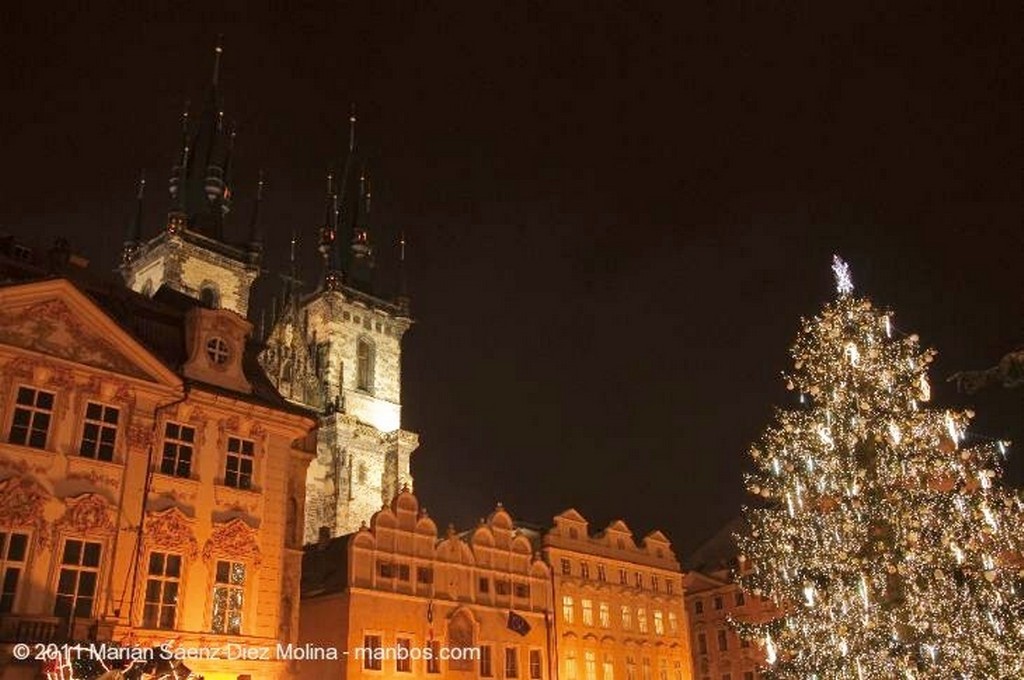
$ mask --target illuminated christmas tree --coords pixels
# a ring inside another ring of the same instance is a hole
[[[806,680],[859,679],[1024,678],[1024,506],[1014,494],[996,484],[1007,446],[1003,441],[969,445],[964,436],[972,413],[926,408],[930,393],[927,370],[935,352],[920,349],[917,336],[900,337],[891,314],[854,295],[847,264],[835,257],[838,296],[817,316],[805,321],[792,351],[794,365],[786,386],[799,396],[800,408],[781,412],[750,452],[757,472],[747,478],[748,491],[759,497],[758,507],[745,509],[748,531],[738,538],[745,567],[739,575],[743,589],[772,599],[785,613],[767,624],[737,624],[741,634],[763,645],[768,661],[767,677]]]

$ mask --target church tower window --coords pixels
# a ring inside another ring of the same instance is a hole
[[[211,363],[219,366],[225,364],[229,357],[229,346],[223,339],[214,337],[208,340],[206,347],[207,355]]]
[[[368,341],[364,339],[359,339],[357,349],[357,388],[362,391],[371,392],[373,387],[374,349],[372,344]]]

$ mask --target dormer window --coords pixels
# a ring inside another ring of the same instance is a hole
[[[228,361],[229,355],[229,346],[224,340],[218,337],[214,337],[207,341],[206,346],[207,357],[211,363],[216,366],[222,366]]]
[[[219,296],[217,290],[212,286],[206,285],[201,288],[200,295],[200,302],[205,308],[214,309],[219,306]]]

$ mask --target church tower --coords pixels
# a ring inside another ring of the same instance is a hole
[[[418,445],[418,435],[401,428],[401,339],[412,323],[404,290],[396,300],[383,299],[374,288],[374,257],[371,223],[371,185],[356,146],[354,111],[350,117],[348,153],[337,177],[328,175],[324,221],[318,233],[323,266],[315,292],[300,295],[294,264],[285,284],[279,313],[275,313],[260,362],[282,396],[321,412],[317,460],[310,465],[307,478],[305,541],[316,541],[323,526],[335,536],[354,532],[404,487],[413,488],[409,459]]]
[[[187,110],[183,116],[180,154],[171,174],[169,189],[171,204],[164,230],[144,243],[141,232],[141,211],[127,234],[122,255],[121,272],[128,286],[138,292],[152,296],[163,285],[201,300],[207,307],[233,310],[243,317],[247,317],[251,285],[259,273],[262,254],[262,244],[255,215],[246,245],[232,244],[225,240],[224,223],[231,207],[230,171],[234,132],[225,125],[219,90],[219,74],[222,49],[219,44],[215,49],[213,71],[202,111],[195,121],[191,121]]]

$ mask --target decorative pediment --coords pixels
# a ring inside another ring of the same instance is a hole
[[[93,493],[86,493],[75,497],[65,499],[66,509],[64,516],[55,523],[54,530],[55,536],[64,533],[85,536],[108,534],[114,533],[115,527],[112,518],[113,512],[109,503],[100,495]]]
[[[0,343],[17,347],[73,362],[149,381],[177,382],[177,377],[115,322],[93,301],[66,280],[55,279],[12,286],[0,290]]]
[[[203,560],[210,560],[215,557],[224,557],[241,561],[249,561],[258,566],[261,558],[258,542],[258,532],[238,517],[225,523],[216,524],[211,535],[204,545],[203,554]]]
[[[0,527],[9,528],[30,528],[35,530],[38,540],[45,542],[45,528],[44,507],[50,495],[39,484],[29,477],[19,476],[0,481]]]
[[[164,550],[181,554],[189,559],[195,559],[198,554],[198,545],[193,531],[194,520],[188,517],[177,507],[172,507],[160,512],[148,513],[144,525],[144,534],[147,545],[152,549]]]

